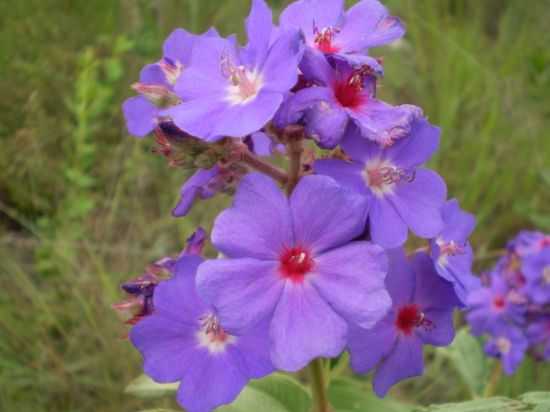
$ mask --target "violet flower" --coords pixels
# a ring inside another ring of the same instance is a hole
[[[123,110],[129,133],[137,137],[143,137],[149,134],[165,116],[161,113],[164,108],[180,104],[180,100],[173,89],[177,80],[189,63],[193,47],[200,36],[189,33],[182,29],[177,29],[169,35],[164,44],[163,51],[164,56],[159,62],[145,66],[141,71],[139,83],[134,84],[133,88],[140,94],[126,100],[123,105]],[[217,32],[212,29],[201,36],[209,37],[217,37]]]
[[[434,269],[433,263],[428,255],[422,252],[411,257],[409,262],[402,249],[390,251],[390,264],[386,284],[393,302],[392,308],[385,318],[372,329],[368,330],[355,326],[350,327],[348,348],[350,352],[352,369],[357,373],[366,373],[375,368],[373,388],[378,396],[383,397],[394,384],[407,378],[422,375],[424,366],[423,357],[423,345],[448,346],[454,338],[453,317],[453,309],[460,304],[454,292],[452,284],[441,278]]]
[[[445,226],[440,234],[435,238],[431,240],[431,255],[434,261],[437,272],[445,279],[453,284],[458,297],[465,304],[468,292],[481,286],[478,278],[472,275],[473,252],[470,244],[467,239],[471,234],[475,226],[475,217],[471,214],[465,212],[461,210],[456,199],[451,199],[445,204],[442,210],[442,215]]]
[[[492,331],[490,340],[485,344],[485,350],[488,355],[500,359],[502,363],[504,372],[509,375],[513,374],[524,358],[528,345],[528,341],[524,334],[519,328],[509,325],[501,325]]]
[[[276,368],[288,371],[298,371],[314,358],[339,356],[346,343],[348,323],[370,328],[385,315],[391,303],[384,285],[387,261],[383,249],[366,241],[351,241],[363,232],[367,209],[366,200],[344,189],[331,179],[324,176],[307,176],[302,178],[288,199],[272,180],[263,175],[254,173],[246,176],[237,191],[233,206],[220,214],[215,222],[212,234],[212,243],[227,258],[207,261],[200,266],[197,282],[199,294],[216,308],[220,321],[229,332],[239,334],[264,321],[269,322],[272,360]]]
[[[378,0],[363,0],[358,2],[346,12],[344,8],[344,0],[298,0],[286,7],[281,14],[280,21],[281,28],[286,29],[291,28],[300,29],[304,35],[307,46],[311,49],[325,54],[341,56],[351,59],[357,58],[357,54],[364,55],[369,48],[385,45],[402,37],[405,32],[405,28],[397,17],[390,16],[387,9]]]
[[[193,49],[190,67],[183,73],[176,83],[175,90],[184,103],[164,111],[181,129],[193,135],[208,141],[215,141],[225,136],[236,137],[244,137],[261,129],[273,116],[280,106],[284,95],[296,84],[298,72],[297,67],[302,55],[303,43],[300,33],[296,30],[280,32],[275,41],[271,39],[273,31],[272,14],[264,0],[253,0],[251,12],[245,24],[249,42],[245,48],[238,47],[234,39],[210,38],[202,37]]]
[[[439,145],[439,129],[431,125],[424,119],[419,119],[411,127],[410,135],[400,140],[390,147],[383,148],[374,142],[363,139],[356,133],[347,133],[341,146],[352,161],[330,159],[315,161],[314,168],[317,173],[333,177],[341,184],[350,188],[370,201],[369,221],[371,238],[376,243],[386,248],[395,248],[406,242],[408,229],[422,238],[434,238],[444,229],[441,211],[446,198],[446,186],[442,178],[434,172],[420,166],[430,158]]]
[[[550,316],[541,316],[536,320],[529,325],[526,330],[526,334],[529,341],[533,346],[540,346],[542,350],[542,358],[546,360],[550,360]]]
[[[467,299],[468,310],[467,319],[474,334],[478,335],[491,330],[508,325],[510,323],[522,324],[524,320],[525,306],[514,302],[514,296],[513,291],[505,280],[501,278],[498,274],[492,273],[490,278],[492,283],[486,287],[481,287],[470,292]]]
[[[131,329],[130,340],[143,356],[145,373],[159,383],[181,382],[177,395],[178,402],[189,412],[209,412],[219,406],[233,401],[250,379],[262,378],[273,371],[269,356],[269,341],[266,327],[261,325],[247,335],[235,336],[228,334],[221,325],[214,309],[203,303],[196,293],[195,286],[195,273],[203,258],[195,255],[187,255],[180,258],[176,264],[174,277],[158,284],[154,296],[155,312],[142,320]]]

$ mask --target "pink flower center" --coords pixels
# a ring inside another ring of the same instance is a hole
[[[320,30],[316,27],[314,27],[314,33],[315,37],[314,42],[316,46],[321,52],[329,54],[338,52],[340,49],[340,47],[334,45],[333,42],[335,35],[339,33],[341,29],[331,27],[327,27]]]
[[[284,250],[280,257],[280,264],[279,271],[283,278],[288,279],[296,283],[301,283],[304,279],[307,273],[308,273],[313,269],[314,263],[309,252],[305,248],[299,247],[292,247]]]
[[[365,169],[362,174],[365,183],[377,197],[382,197],[387,194],[392,193],[394,185],[400,182],[413,182],[416,176],[416,172],[414,169],[410,170],[400,168],[392,164],[390,161],[381,159],[372,159],[367,162]]]
[[[449,256],[454,256],[458,254],[462,254],[465,253],[464,248],[464,247],[452,241],[449,242],[443,242],[439,245],[440,247],[440,252],[442,255]]]
[[[255,99],[263,86],[263,82],[261,74],[256,71],[251,71],[242,65],[236,66],[227,55],[223,55],[221,62],[221,70],[223,75],[228,79],[229,83],[227,90],[227,99],[230,103],[235,105],[240,104],[246,104]]]
[[[400,308],[396,317],[395,324],[398,330],[402,333],[406,335],[411,335],[415,328],[419,327],[423,327],[427,330],[431,330],[434,326],[433,322],[425,318],[425,314],[421,311],[418,305],[414,304],[409,304]]]
[[[219,322],[216,316],[212,314],[208,314],[201,318],[201,330],[209,342],[215,344],[221,344],[225,343],[229,340],[230,336],[224,331]]]

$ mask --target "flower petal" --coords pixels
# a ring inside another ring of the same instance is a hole
[[[203,299],[214,306],[222,326],[232,334],[241,334],[245,333],[265,319],[271,316],[278,302],[284,286],[283,282],[277,273],[277,262],[271,261],[261,261],[253,259],[218,259],[205,261],[199,268],[197,278],[197,290]]]
[[[303,368],[313,359],[319,357],[336,357],[342,352],[346,343],[347,326],[344,320],[337,315],[319,295],[313,286],[306,283],[296,284],[288,280],[273,317],[270,330],[272,342],[272,359],[276,368],[293,373]]]
[[[392,303],[384,282],[388,268],[387,256],[382,248],[368,242],[353,242],[318,256],[315,260],[314,274],[311,281],[325,301],[329,303],[334,310],[349,323],[355,324],[363,328],[371,328],[386,315]]]
[[[234,199],[233,206],[222,212],[215,221],[212,233],[212,242],[220,252],[229,257],[249,257],[253,258],[277,260],[279,255],[286,246],[292,245],[294,241],[292,233],[290,211],[287,198],[270,178],[258,173],[250,173],[242,179]]]
[[[351,358],[351,367],[355,373],[362,374],[366,374],[378,364],[387,354],[391,352],[396,342],[397,336],[392,322],[384,319],[371,329],[366,329],[350,325],[349,330],[348,347]]]
[[[261,68],[261,72],[265,83],[265,90],[283,93],[287,92],[297,83],[298,77],[298,64],[302,57],[303,51],[303,46],[299,31],[287,31],[282,33],[276,41],[270,48],[266,59]]]
[[[342,187],[335,181],[327,176],[314,175],[302,178],[295,189],[290,198],[290,205],[296,239],[296,244],[309,247],[314,255],[328,249],[340,246],[358,236],[364,231],[367,211],[368,211],[368,202],[366,198],[358,195]]]
[[[295,28],[303,30],[306,38],[309,42],[313,41],[313,28],[316,27],[320,30],[327,27],[334,27],[339,23],[343,16],[344,0],[299,0],[292,3],[283,10],[280,17],[280,25],[284,28]]]
[[[273,26],[272,19],[272,12],[264,0],[253,0],[250,13],[246,19],[245,23],[248,41],[246,49],[248,63],[255,67],[259,67],[264,60],[268,49]]]
[[[428,161],[433,154],[439,147],[440,135],[440,128],[433,126],[424,118],[418,118],[411,126],[410,136],[399,140],[386,152],[388,158],[393,160],[393,162],[401,167],[408,168],[417,167]]]
[[[155,119],[158,114],[158,108],[143,96],[135,96],[126,100],[123,105],[123,110],[126,121],[127,128],[129,133],[137,137],[144,137],[152,131],[156,125]]]
[[[455,335],[453,317],[453,310],[443,310],[439,309],[437,310],[428,310],[424,312],[425,318],[428,321],[432,322],[432,326],[423,327],[421,326],[416,329],[416,333],[420,338],[424,344],[430,344],[436,346],[447,346],[451,344]]]
[[[404,244],[407,239],[408,230],[406,224],[390,202],[385,198],[380,199],[373,197],[370,208],[369,217],[370,232],[372,241],[386,248],[395,248]]]
[[[367,188],[361,174],[363,170],[362,164],[355,162],[348,162],[336,159],[321,159],[314,162],[314,169],[317,174],[325,175],[331,177],[344,186],[349,188],[356,192],[370,197],[370,192]]]

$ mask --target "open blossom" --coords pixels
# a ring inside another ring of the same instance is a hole
[[[354,57],[354,54],[364,54],[370,48],[384,45],[398,39],[404,35],[405,29],[397,17],[390,16],[387,9],[377,0],[364,0],[360,1],[348,10],[344,12],[344,0],[299,0],[292,3],[283,10],[280,19],[281,28],[293,28],[300,29],[303,33],[308,47],[326,54]]]
[[[351,367],[357,373],[366,373],[375,368],[373,384],[374,391],[379,396],[384,396],[391,386],[404,379],[423,374],[423,345],[445,346],[450,344],[454,338],[453,317],[453,309],[460,304],[455,295],[452,284],[441,278],[437,273],[429,256],[424,253],[419,253],[407,260],[402,249],[389,252],[390,264],[386,283],[393,303],[389,314],[369,331],[355,326],[350,327],[348,347],[351,355]]]
[[[242,180],[232,207],[222,212],[215,222],[212,235],[212,243],[227,258],[207,261],[199,267],[198,286],[199,293],[216,308],[220,321],[228,331],[239,334],[264,321],[269,322],[272,360],[277,368],[287,371],[299,370],[315,357],[334,357],[340,354],[346,343],[348,323],[370,328],[385,315],[391,303],[384,285],[387,261],[384,250],[366,241],[351,241],[363,232],[367,209],[366,200],[342,188],[333,180],[324,176],[307,176],[302,178],[288,199],[271,179],[259,174],[250,174]]]
[[[139,93],[139,96],[131,97],[124,102],[123,109],[129,133],[137,137],[143,137],[151,133],[161,120],[167,117],[161,113],[163,109],[180,103],[180,98],[175,94],[174,87],[177,80],[189,63],[193,47],[200,36],[189,33],[182,29],[177,29],[169,35],[164,44],[163,51],[163,57],[159,62],[145,66],[141,71],[139,82],[133,85],[134,90]],[[202,36],[213,37],[217,36],[216,30],[211,29]]]
[[[337,60],[331,65],[323,55],[310,53],[305,55],[301,65],[305,78],[312,82],[314,86],[298,91],[291,102],[299,108],[308,106],[305,122],[309,133],[324,148],[331,148],[337,145],[350,127],[356,129],[361,136],[387,146],[408,135],[414,122],[422,116],[422,110],[416,106],[408,105],[392,106],[376,98],[376,73],[371,65],[353,66],[344,61]]]
[[[523,231],[518,234],[518,236],[508,243],[507,247],[509,251],[521,257],[525,257],[539,252],[546,248],[550,247],[550,235],[536,231]]]
[[[526,292],[529,294],[534,303],[543,305],[550,304],[550,245],[538,253],[525,258],[522,266],[522,270],[527,280]]]
[[[420,166],[430,158],[439,145],[439,129],[431,125],[424,119],[419,119],[412,125],[410,134],[389,147],[381,147],[374,142],[360,138],[356,133],[348,133],[340,145],[352,161],[347,161],[332,159],[318,160],[314,166],[316,173],[331,176],[342,184],[352,189],[370,201],[369,220],[371,238],[376,243],[386,248],[395,248],[406,242],[408,229],[422,238],[434,238],[445,228],[441,213],[446,197],[446,186],[442,178],[434,172]]]
[[[273,32],[272,14],[264,0],[254,0],[246,26],[249,43],[243,48],[238,46],[234,38],[225,39],[204,37],[199,40],[193,49],[190,67],[179,77],[175,87],[176,94],[183,100],[182,104],[166,110],[164,113],[172,118],[178,127],[193,135],[208,141],[215,141],[224,136],[235,137],[244,137],[261,129],[273,116],[280,106],[284,96],[297,82],[299,60],[302,55],[303,43],[300,33],[295,30],[286,30],[279,33],[275,40],[271,39]]]
[[[473,254],[471,246],[468,240],[475,226],[475,220],[474,216],[461,210],[456,199],[451,199],[445,204],[442,210],[442,215],[444,223],[444,229],[431,242],[431,254],[434,261],[437,272],[445,279],[453,284],[458,297],[464,304],[470,290],[476,289],[480,286],[479,279],[472,275],[471,271],[473,259]]]
[[[223,404],[229,403],[234,400],[249,380],[262,377],[274,371],[269,356],[269,342],[267,328],[261,325],[244,336],[234,336],[227,333],[221,325],[214,309],[201,301],[195,290],[195,275],[202,258],[195,255],[184,255],[178,259],[174,268],[174,277],[158,284],[154,296],[155,313],[138,322],[131,330],[130,339],[143,356],[145,373],[159,383],[181,382],[176,399],[188,412],[209,412]]]
[[[469,310],[467,318],[474,334],[480,334],[508,324],[516,322],[520,324],[523,323],[523,316],[525,312],[525,306],[514,301],[515,294],[506,281],[493,272],[490,277],[491,283],[489,286],[481,287],[470,292],[467,299],[467,303]]]
[[[501,325],[496,328],[492,331],[491,337],[485,346],[485,350],[488,355],[501,359],[505,373],[509,374],[513,374],[524,358],[528,345],[528,341],[524,334],[519,328],[509,325],[505,326]]]

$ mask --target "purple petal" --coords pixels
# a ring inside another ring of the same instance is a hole
[[[407,226],[403,220],[389,200],[385,198],[374,198],[371,202],[369,214],[370,233],[373,241],[382,246],[389,249],[398,247],[404,244],[407,239]]]
[[[302,60],[300,63],[300,69],[306,78],[307,79],[325,86],[330,86],[334,82],[336,74],[334,70],[323,53],[315,49],[307,48],[304,53]]]
[[[428,310],[424,312],[425,320],[430,321],[432,325],[424,327],[422,326],[416,328],[416,333],[420,338],[424,344],[430,344],[436,346],[447,346],[451,344],[454,339],[455,333],[454,329],[453,314],[453,310]]]
[[[284,284],[277,272],[277,261],[263,261],[252,259],[218,259],[204,262],[199,268],[197,278],[197,289],[202,298],[216,308],[220,322],[230,333],[241,334],[249,330],[265,319],[271,316],[279,300]]]
[[[387,151],[387,157],[393,160],[394,163],[402,167],[407,168],[417,167],[428,161],[438,148],[440,139],[440,128],[433,126],[424,118],[420,118],[411,125],[410,136],[399,140]]]
[[[147,65],[141,70],[140,75],[140,82],[146,84],[155,84],[160,85],[169,86],[168,82],[166,81],[166,77],[164,73],[159,65],[155,63],[156,64],[151,64]]]
[[[412,268],[411,264],[408,260],[404,250],[401,247],[396,249],[388,250],[387,253],[389,260],[389,266],[388,275],[385,282],[394,307],[399,306],[413,302],[416,284],[415,274]]]
[[[256,132],[250,136],[251,147],[251,151],[253,151],[256,155],[264,157],[271,156],[273,153],[273,149],[274,143],[272,139],[266,134],[262,132]]]
[[[294,372],[303,368],[313,359],[319,357],[337,357],[342,351],[346,343],[347,326],[344,320],[337,315],[319,295],[313,286],[309,285],[305,282],[300,284],[287,281],[280,301],[276,308],[271,325],[272,353],[272,359],[276,368],[289,372]]]
[[[405,29],[398,18],[390,16],[387,9],[377,0],[362,0],[349,9],[345,17],[345,22],[338,36],[338,41],[344,46],[343,51],[362,51],[367,48],[385,45],[402,37],[405,33]]]
[[[286,246],[294,245],[289,207],[287,198],[270,178],[258,173],[251,173],[242,179],[234,199],[233,207],[225,210],[216,219],[212,233],[212,241],[219,251],[229,257],[251,257],[262,259],[278,260],[280,254]]]
[[[364,328],[371,328],[386,315],[391,306],[391,300],[384,283],[388,267],[387,258],[383,249],[368,242],[353,242],[347,245],[323,254],[315,259],[315,273],[311,281],[325,301],[329,303],[334,310],[349,323],[355,324]]]
[[[271,361],[270,348],[269,326],[271,319],[260,323],[260,325],[250,332],[237,338],[236,346],[243,355],[243,360],[245,363],[248,371],[247,376],[254,379],[260,378],[274,371],[274,368]]]
[[[303,89],[294,94],[288,95],[273,119],[275,126],[282,129],[288,125],[298,123],[303,115],[304,112],[318,102],[330,100],[331,93],[328,88],[320,87],[312,87]]]
[[[413,337],[411,338],[400,338],[392,351],[377,368],[373,382],[373,388],[375,392],[379,397],[383,397],[393,385],[407,378],[422,375],[424,370],[422,344],[419,339]]]
[[[247,51],[248,57],[247,59],[253,67],[259,67],[264,60],[269,46],[272,28],[273,28],[272,17],[272,12],[264,0],[253,0],[250,13],[245,22],[246,29],[248,40]]]
[[[137,137],[143,137],[152,132],[156,125],[156,118],[158,114],[158,108],[142,96],[135,96],[126,100],[123,105],[123,110],[126,121],[127,128],[129,133]]]
[[[416,274],[416,289],[414,302],[420,304],[423,310],[436,309],[450,309],[461,305],[454,291],[453,285],[439,276],[435,270],[432,259],[426,253],[421,252],[414,255],[411,260],[412,267]]]
[[[196,99],[192,101],[186,102],[162,111],[163,115],[170,117],[177,126],[189,134],[209,141],[215,141],[221,137],[215,134],[214,130],[217,121],[222,115],[226,105],[216,97],[209,98]]]
[[[452,199],[446,202],[442,210],[442,214],[445,225],[445,229],[441,232],[440,237],[448,241],[453,240],[458,243],[465,243],[475,227],[475,216],[460,209],[457,199]]]
[[[226,106],[221,115],[217,117],[211,135],[217,136],[244,137],[261,129],[275,114],[279,108],[283,100],[283,94],[265,90],[261,90],[253,100],[247,103],[230,105]],[[203,122],[212,121],[207,118],[202,118]]]
[[[367,188],[361,174],[363,171],[363,165],[356,162],[347,162],[342,160],[332,159],[324,159],[315,161],[314,165],[314,169],[316,173],[331,177],[344,186],[351,189],[357,193],[370,196],[370,192]]]
[[[234,348],[230,346],[225,353],[213,356],[206,351],[195,351],[195,356],[189,360],[177,394],[177,401],[189,412],[210,412],[218,406],[232,402],[247,383],[248,378],[245,374],[247,366],[243,363],[241,354]]]
[[[307,112],[306,117],[307,132],[322,148],[329,149],[336,147],[342,138],[346,129],[348,122],[348,115],[346,111],[335,105],[330,105],[325,102],[319,102],[313,108]]]
[[[314,255],[331,248],[338,247],[360,235],[364,230],[368,205],[366,198],[355,194],[341,187],[336,181],[326,176],[315,175],[302,178],[295,189],[290,198],[290,205],[296,238],[294,243],[309,247]]]
[[[384,151],[379,144],[363,138],[359,129],[351,121],[340,145],[349,157],[355,161],[364,163],[369,159],[382,157]]]
[[[218,175],[219,171],[218,165],[208,170],[200,169],[186,181],[180,190],[180,200],[172,212],[173,217],[182,217],[188,214],[196,199],[199,198],[205,199],[214,196],[213,192],[209,190],[207,186],[210,181]]]
[[[283,93],[287,92],[297,83],[298,75],[298,64],[302,56],[303,48],[300,33],[296,31],[288,31],[281,34],[275,43],[270,48],[266,59],[261,69],[263,77],[265,90]]]
[[[372,369],[385,357],[391,352],[396,342],[397,337],[394,326],[392,321],[384,320],[369,330],[350,325],[349,331],[348,346],[351,358],[351,367],[355,373],[363,374],[367,373]]]
[[[188,32],[184,29],[178,28],[171,33],[164,42],[163,51],[164,56],[175,62],[177,61],[185,66],[188,66],[190,61],[193,48],[197,36]]]
[[[433,171],[426,169],[418,169],[412,182],[402,182],[396,186],[394,194],[387,197],[388,201],[392,203],[402,218],[407,224],[411,231],[420,237],[429,238],[437,236],[441,231],[444,225],[441,213],[442,207],[445,201],[447,192],[445,183],[441,177]]]
[[[292,3],[283,10],[280,17],[280,25],[284,28],[295,28],[303,30],[306,37],[309,42],[313,41],[313,28],[316,27],[321,30],[328,27],[336,27],[342,18],[344,5],[344,0],[299,0]]]

